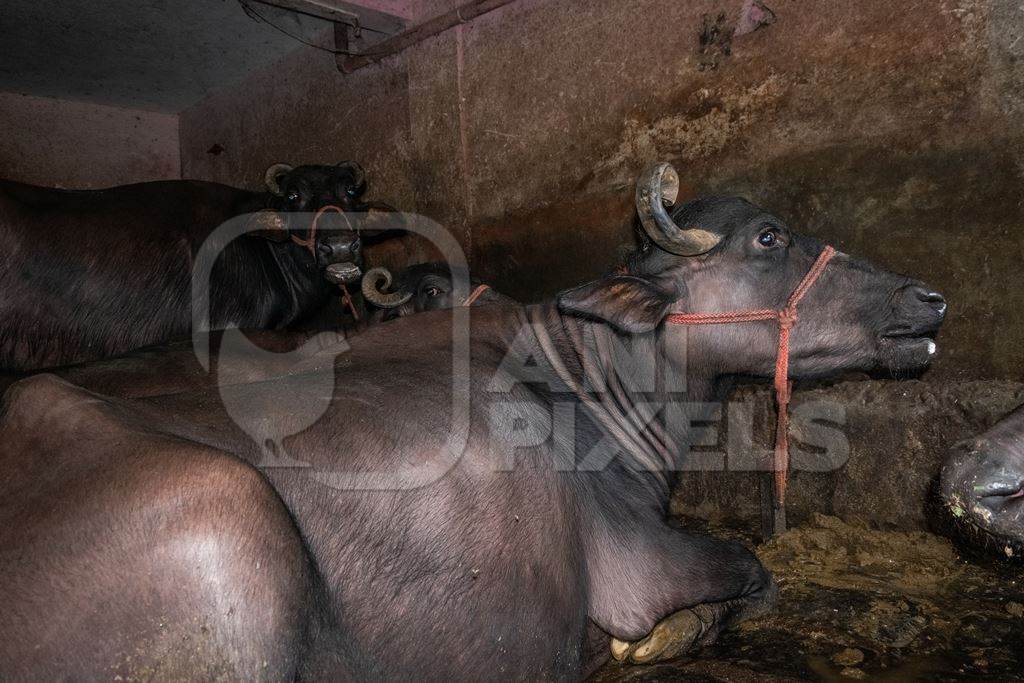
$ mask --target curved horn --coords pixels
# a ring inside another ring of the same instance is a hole
[[[346,167],[352,170],[353,178],[353,190],[349,192],[354,196],[360,196],[365,192],[367,183],[365,170],[357,163],[353,161],[342,161],[335,165],[338,167]]]
[[[288,173],[294,169],[291,165],[283,163],[277,163],[272,165],[266,170],[264,178],[265,184],[267,188],[272,194],[280,196],[282,193],[278,180],[278,176]]]
[[[645,232],[661,248],[672,253],[685,256],[694,256],[706,253],[716,246],[722,239],[720,235],[698,228],[681,229],[668,214],[662,201],[666,201],[670,206],[676,202],[679,190],[679,177],[670,163],[660,162],[649,167],[641,174],[636,187],[636,207]]]
[[[367,271],[363,277],[361,288],[364,298],[374,305],[383,308],[395,308],[409,301],[413,297],[411,292],[404,293],[398,292],[388,294],[381,290],[391,286],[393,278],[389,270],[382,267],[376,267]],[[384,280],[383,288],[377,289],[378,282],[382,279]]]

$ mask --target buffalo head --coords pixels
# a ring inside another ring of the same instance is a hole
[[[995,544],[999,551],[1011,557],[1019,557],[1024,550],[1024,407],[1021,407],[979,437],[959,443],[952,449],[942,469],[939,493],[957,524],[971,540],[981,540],[986,545]]]
[[[367,187],[365,171],[356,162],[346,161],[335,165],[304,165],[296,167],[281,163],[270,166],[265,173],[265,185],[273,198],[271,204],[276,210],[294,212],[314,212],[326,206],[336,206],[345,211],[363,211],[362,197]]]
[[[362,291],[366,300],[381,310],[374,313],[376,321],[386,321],[420,312],[449,309],[459,305],[463,305],[463,301],[454,299],[454,288],[451,270],[445,263],[433,262],[410,266],[399,273],[393,292],[385,293],[392,283],[391,274],[382,268],[372,268],[363,279]],[[475,306],[493,304],[513,304],[514,300],[488,287],[480,290],[470,305]],[[474,290],[482,284],[473,278],[470,283]]]
[[[796,234],[782,219],[743,199],[731,197],[701,198],[672,208],[679,187],[675,171],[666,163],[648,169],[637,186],[637,206],[644,232],[641,248],[628,262],[625,271],[562,293],[557,301],[562,312],[602,320],[625,333],[647,333],[660,329],[669,349],[687,348],[687,362],[705,367],[708,375],[773,375],[778,331],[775,320],[689,327],[661,324],[670,313],[711,313],[758,309],[780,310],[825,247],[817,240]],[[937,349],[933,340],[947,309],[943,296],[917,280],[888,272],[862,260],[838,252],[800,304],[790,344],[790,376],[795,378],[820,376],[847,370],[869,370],[881,367],[891,372],[914,372],[927,366]]]
[[[268,192],[265,209],[257,214],[255,234],[279,241],[291,239],[307,246],[320,266],[329,269],[324,274],[332,282],[352,282],[359,278],[361,263],[361,237],[376,236],[389,231],[395,235],[401,227],[389,218],[399,216],[392,207],[382,203],[362,200],[367,188],[366,173],[358,163],[348,161],[333,165],[304,165],[296,167],[281,163],[270,166],[265,173],[265,182]]]

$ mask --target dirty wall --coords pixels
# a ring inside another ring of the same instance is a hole
[[[356,158],[368,166],[376,195],[437,219],[457,233],[478,275],[516,296],[530,301],[599,274],[612,263],[617,247],[630,242],[631,184],[639,168],[652,158],[670,159],[681,169],[688,193],[738,193],[766,205],[799,229],[942,287],[952,306],[936,376],[1024,378],[1018,342],[1024,338],[1024,290],[1018,273],[1024,250],[1024,17],[1019,0],[861,0],[766,0],[775,22],[745,35],[731,35],[744,1],[522,0],[351,75],[338,73],[331,55],[306,48],[231,91],[219,94],[180,115],[183,176],[256,186],[267,164]]]
[[[850,400],[858,431],[873,417],[912,413],[924,440],[894,424],[881,442],[857,431],[852,464],[834,475],[799,475],[793,493],[797,516],[819,508],[854,518],[857,506],[882,505],[870,523],[921,526],[925,514],[918,496],[935,473],[942,445],[989,421],[1020,397],[1014,390],[963,420],[957,391],[983,391],[961,383],[932,399],[948,382],[1024,379],[1021,346],[1024,333],[1024,139],[1024,8],[1018,0],[801,0],[764,0],[775,21],[743,35],[734,32],[744,0],[679,2],[672,0],[522,0],[352,75],[339,74],[330,55],[305,49],[234,90],[209,99],[180,117],[184,176],[255,185],[268,163],[358,159],[370,170],[373,195],[445,223],[458,237],[478,277],[527,302],[603,273],[631,241],[632,183],[641,166],[654,159],[670,159],[681,172],[686,194],[737,193],[763,204],[798,229],[935,285],[951,302],[938,359],[915,397],[888,396],[898,409],[877,411]],[[675,501],[680,512],[754,514],[744,478],[713,476]],[[935,429],[921,411],[920,395],[940,408]],[[907,471],[913,484],[902,501],[894,489]],[[892,448],[912,449],[906,463],[894,458]],[[887,502],[869,496],[879,490],[893,494]]]
[[[40,185],[79,189],[94,189],[145,181],[175,179],[180,177],[178,121],[174,115],[51,98],[29,96],[16,93],[0,93],[0,129],[8,133],[0,138],[0,178]]]

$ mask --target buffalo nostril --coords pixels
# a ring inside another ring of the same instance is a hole
[[[919,302],[929,305],[934,309],[939,316],[944,316],[947,309],[947,305],[944,297],[939,293],[921,286],[913,286],[909,289]]]
[[[918,286],[914,286],[912,290],[919,300],[925,303],[945,303],[945,299],[940,293],[926,289],[926,288]]]
[[[927,303],[933,307],[939,316],[944,316],[947,309],[947,304],[941,294],[934,292],[929,292],[924,300]]]

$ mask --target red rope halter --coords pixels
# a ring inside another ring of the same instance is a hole
[[[671,324],[692,325],[722,324],[768,320],[778,320],[779,333],[774,380],[774,389],[778,406],[778,414],[773,465],[775,505],[780,508],[785,502],[789,464],[789,446],[788,433],[791,386],[788,378],[790,334],[798,319],[797,305],[819,278],[836,252],[831,246],[826,246],[789,298],[784,308],[777,310],[768,309],[739,311],[720,313],[677,313],[666,316],[666,321]]]
[[[328,211],[334,211],[341,215],[349,225],[350,230],[351,225],[343,209],[335,205],[325,205],[316,212],[313,219],[308,239],[303,239],[294,234],[290,237],[294,243],[307,249],[310,253],[312,257],[316,260],[316,235],[321,217]],[[342,300],[353,316],[354,320],[358,322],[360,318],[358,311],[355,306],[347,287],[344,283],[339,283],[339,286],[342,291]]]
[[[483,293],[490,289],[490,286],[486,284],[479,284],[472,292],[461,304],[461,306],[466,307],[472,306],[479,298]]]
[[[308,239],[303,239],[294,234],[290,237],[295,244],[305,247],[316,260],[316,235],[319,221],[324,214],[329,211],[334,211],[341,215],[348,224],[348,219],[343,209],[335,205],[325,205],[316,212],[313,219]]]

